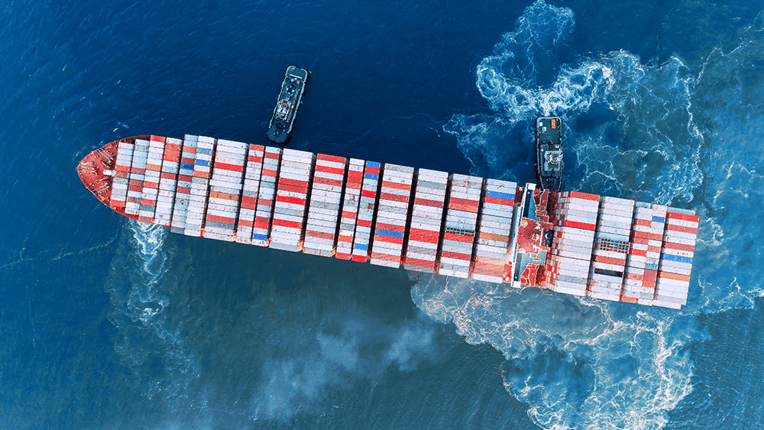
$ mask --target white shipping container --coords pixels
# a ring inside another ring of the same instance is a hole
[[[590,210],[597,211],[599,207],[599,202],[597,201],[585,199],[567,197],[558,199],[558,205],[565,207],[576,208],[580,208],[583,210]]]
[[[401,255],[402,247],[399,245],[386,242],[379,240],[375,240],[373,247],[373,252],[388,255],[399,256]]]
[[[436,258],[437,257],[433,254],[426,254],[411,252],[407,252],[406,257],[412,259],[416,259],[426,261],[434,262]]]
[[[468,267],[470,265],[470,261],[468,260],[463,260],[447,257],[441,257],[440,259],[440,263],[443,264],[450,264],[456,266]]]
[[[485,222],[480,224],[480,233],[497,235],[502,236],[509,237],[510,230],[510,226],[502,226],[501,224],[489,222]]]
[[[446,183],[448,179],[448,173],[444,172],[427,169],[418,169],[418,176],[420,179],[425,178],[432,182]]]
[[[422,253],[420,254],[437,255],[437,243],[432,243],[417,241],[410,241],[408,244],[408,250],[411,252]]]
[[[278,196],[293,198],[301,199],[305,200],[307,198],[307,194],[303,192],[288,191],[283,189],[279,189],[276,194]]]
[[[624,269],[624,265],[617,265],[600,262],[595,261],[593,262],[592,263],[592,267],[616,272],[622,272]],[[607,275],[603,275],[601,276],[605,276]]]
[[[628,261],[630,264],[635,263],[643,263],[647,261],[647,257],[643,257],[640,255],[629,255],[629,258],[625,261]]]
[[[335,236],[336,228],[336,224],[323,222],[319,221],[315,221],[313,222],[309,222],[306,228],[307,231],[311,231],[330,234]]]
[[[340,181],[340,182],[344,181],[344,175],[342,174],[338,174],[326,172],[324,172],[316,170],[314,173],[314,178],[321,178],[331,180]],[[325,185],[323,184],[314,184],[314,186],[321,185]]]
[[[313,215],[318,216],[320,215],[324,217],[324,219],[332,219],[336,220],[338,216],[338,210],[336,209],[323,208],[315,206],[311,206],[309,212],[313,217]]]
[[[329,160],[321,159],[316,159],[316,165],[318,165],[326,167],[339,169],[343,169],[347,166],[347,162],[338,162]]]
[[[625,262],[627,258],[627,254],[618,252],[611,251],[607,251],[600,249],[596,249],[596,247],[593,251],[593,255],[594,255],[611,258],[619,260],[623,260]]]
[[[696,233],[688,233],[672,231],[667,230],[664,234],[664,241],[677,244],[695,245],[695,241],[697,236]]]
[[[384,165],[384,169],[387,171],[392,171],[405,173],[409,174],[413,174],[414,170],[412,167],[399,165],[390,163],[388,163]]]
[[[375,265],[386,267],[397,268],[401,265],[400,264],[395,262],[391,262],[386,260],[372,258],[370,261],[370,264]],[[365,255],[367,254],[363,253],[359,255]]]
[[[556,227],[555,231],[565,234],[570,234],[579,236],[583,236],[589,238],[593,240],[594,236],[594,231],[582,229],[575,228],[571,227],[560,226]]]

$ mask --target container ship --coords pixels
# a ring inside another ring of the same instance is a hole
[[[285,75],[277,101],[266,135],[271,142],[282,144],[289,140],[298,109],[302,103],[302,99],[309,76],[309,71],[292,65],[287,68]]]
[[[352,158],[190,135],[180,138],[153,136],[131,137],[112,142],[88,154],[78,165],[78,174],[87,188],[103,203],[120,214],[138,221],[162,225],[175,233],[396,268],[501,284],[509,288],[536,287],[573,295],[678,309],[686,303],[699,218],[690,210],[572,191],[561,192],[525,184]]]

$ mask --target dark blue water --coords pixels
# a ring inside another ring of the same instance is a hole
[[[566,3],[427,1],[395,2],[173,2],[14,0],[0,5],[0,140],[2,207],[0,211],[0,428],[12,429],[461,428],[764,428],[762,261],[764,166],[764,15],[760,2],[597,2],[578,0]],[[695,209],[702,218],[688,305],[680,311],[611,303],[440,277],[415,277],[407,272],[174,235],[121,218],[93,199],[77,179],[74,166],[88,151],[117,138],[142,134],[178,136],[188,132],[261,144],[285,66],[293,62],[313,72],[291,145],[306,150],[521,181],[533,180],[531,129],[534,116],[551,113],[565,118],[567,188]]]

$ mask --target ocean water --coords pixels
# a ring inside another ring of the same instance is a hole
[[[0,158],[3,166],[0,259],[0,429],[443,429],[764,428],[764,312],[762,308],[764,185],[764,6],[754,1],[603,2],[457,1],[175,2],[12,0],[0,4]],[[109,141],[139,134],[178,136],[190,133],[264,144],[264,133],[286,65],[296,63],[313,72],[290,146],[306,150],[519,181],[533,181],[532,119],[544,113],[564,117],[566,188],[695,209],[701,218],[688,305],[680,311],[612,303],[396,270],[176,235],[120,217],[96,201],[81,184],[74,169],[81,156]]]

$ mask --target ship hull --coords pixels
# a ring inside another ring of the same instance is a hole
[[[510,288],[539,287],[562,293],[608,300],[676,308],[686,304],[698,219],[691,211],[622,199],[575,192],[553,192],[511,182],[396,165],[190,135],[180,138],[141,136],[114,141],[85,156],[77,168],[80,178],[97,199],[121,215],[169,228],[174,233],[391,267],[501,284]]]

